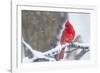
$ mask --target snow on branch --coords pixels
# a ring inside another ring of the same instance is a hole
[[[33,55],[32,61],[33,61],[39,58],[41,59],[45,59],[51,61],[56,61],[54,60],[56,59],[52,58],[46,56],[41,52],[34,50],[29,44],[25,42],[23,38],[22,37],[22,42],[27,48],[27,49],[31,51]]]
[[[56,61],[55,57],[54,56],[58,54],[59,54],[59,53],[61,50],[61,48],[65,48],[65,52],[63,53],[67,53],[65,54],[70,53],[72,53],[70,52],[75,51],[79,49],[82,49],[87,52],[89,51],[89,45],[87,44],[80,43],[76,43],[76,42],[68,44],[69,43],[67,43],[63,45],[59,45],[61,44],[57,45],[54,49],[53,47],[52,49],[42,53],[42,52],[37,51],[32,48],[27,42],[26,43],[22,37],[22,41],[23,45],[24,45],[28,48],[25,48],[29,50],[32,52],[33,58],[31,58],[32,63],[33,62],[38,60],[39,59],[43,59],[47,61]],[[71,50],[69,50],[67,49],[70,48],[75,48]],[[85,53],[84,52],[84,54],[85,54]]]

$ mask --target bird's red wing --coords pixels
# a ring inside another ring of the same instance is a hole
[[[60,45],[67,43],[71,43],[73,40],[75,36],[75,31],[73,27],[69,22],[69,21],[65,24],[65,28],[62,34],[60,43],[62,44]],[[60,60],[64,58],[64,49],[63,47],[58,55],[58,60]]]

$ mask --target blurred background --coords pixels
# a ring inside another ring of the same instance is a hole
[[[62,28],[62,24],[64,23],[67,18],[67,13],[61,12],[62,13],[58,12],[52,12],[36,11],[31,11],[23,10],[22,13],[22,35],[27,43],[28,43],[35,49],[42,52],[46,51],[56,46],[56,44],[58,40],[56,35],[59,34],[60,29]]]
[[[76,34],[76,37],[79,36],[77,42],[84,43],[88,43],[89,45],[90,41],[90,14],[86,13],[75,13],[67,12],[69,13],[65,12],[55,12],[39,11],[34,11],[26,10],[22,10],[22,36],[27,43],[31,46],[32,46],[32,48],[38,51],[44,52],[49,50],[55,47],[56,45],[57,47],[57,43],[59,40],[59,38],[57,38],[57,35],[59,35],[63,25],[66,22],[64,21],[69,21],[73,26],[75,30]],[[23,56],[28,56],[32,57],[32,56],[31,52],[24,49],[23,51],[23,53],[24,51]],[[89,59],[89,53],[85,55],[84,59]],[[69,59],[74,59],[71,57],[75,54],[74,53],[70,55]]]

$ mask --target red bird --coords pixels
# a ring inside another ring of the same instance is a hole
[[[75,36],[75,31],[73,27],[68,20],[65,25],[65,28],[62,34],[60,43],[62,44],[60,45],[67,43],[71,43],[73,40]]]
[[[62,45],[66,43],[71,43],[73,40],[75,36],[75,31],[73,27],[68,20],[65,24],[65,28],[62,34],[60,42],[61,44]],[[64,48],[62,48],[58,56],[58,60],[65,58],[64,57]]]

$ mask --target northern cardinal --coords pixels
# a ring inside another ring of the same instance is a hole
[[[65,28],[62,34],[60,42],[61,44],[62,45],[66,43],[71,43],[73,40],[75,36],[75,31],[73,27],[68,20],[65,24]],[[64,49],[63,47],[58,55],[58,60],[65,58],[64,57]]]

